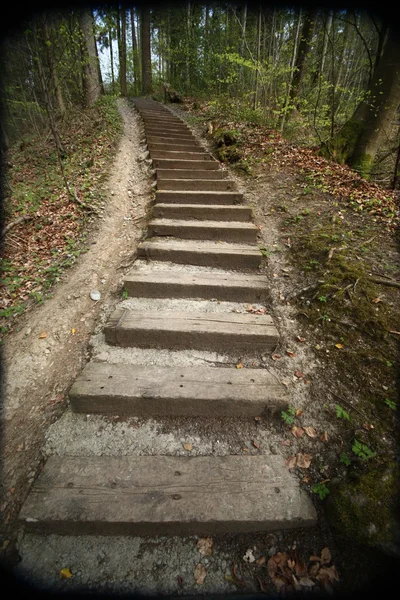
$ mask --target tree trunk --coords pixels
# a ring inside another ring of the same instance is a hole
[[[311,43],[317,11],[314,7],[313,9],[307,9],[305,16],[299,43],[291,89],[290,92],[289,104],[293,105],[297,99],[301,82],[303,77],[306,59],[311,47]],[[290,117],[290,111],[287,116]]]
[[[290,92],[292,84],[294,71],[295,61],[297,54],[297,49],[298,45],[300,28],[301,20],[301,6],[296,10],[297,18],[297,24],[294,42],[293,49],[291,65],[291,69],[288,87],[285,103],[284,109],[282,113],[280,125],[280,130],[282,133],[284,128],[286,116],[290,98]]]
[[[255,83],[254,102],[253,107],[256,111],[258,100],[258,95],[259,73],[260,62],[261,40],[261,20],[262,18],[261,7],[260,5],[259,10],[257,28],[257,65],[255,77]]]
[[[111,28],[109,28],[109,38],[110,58],[111,69],[112,85],[112,93],[116,92],[115,91],[115,85],[114,66],[113,52],[112,43],[112,35]]]
[[[80,12],[80,24],[84,39],[84,55],[83,76],[85,99],[86,106],[90,107],[97,101],[101,94],[101,84],[99,78],[99,71],[97,54],[96,53],[95,40],[93,28],[93,18],[89,9]]]
[[[143,6],[142,11],[141,36],[142,40],[142,94],[147,95],[152,93],[152,79],[151,58],[150,35],[150,10],[148,6]]]
[[[329,38],[332,26],[332,10],[330,10],[327,18],[325,27],[324,32],[324,42],[322,56],[320,71],[320,76],[322,77],[324,69],[327,51]]]
[[[130,14],[131,14],[132,41],[133,57],[134,75],[135,93],[137,93],[140,80],[140,72],[138,51],[138,47],[135,26],[135,21],[134,8],[131,8]]]
[[[355,112],[332,142],[331,153],[338,162],[348,164],[357,170],[364,178],[369,176],[378,149],[385,136],[388,135],[398,107],[400,103],[400,83],[398,75],[400,70],[400,41],[393,32],[389,31],[387,41],[381,58],[373,77],[366,96],[367,100],[360,103]]]
[[[122,7],[121,22],[121,26],[120,65],[120,78],[121,96],[126,98],[127,94],[127,84],[126,77],[127,73],[126,56],[126,11],[124,7]]]

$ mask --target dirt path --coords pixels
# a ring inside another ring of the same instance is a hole
[[[146,164],[134,158],[140,155],[139,119],[125,101],[119,101],[119,107],[124,123],[124,130],[105,191],[108,201],[101,216],[93,226],[89,239],[89,248],[73,268],[66,272],[61,281],[55,288],[53,297],[21,319],[21,329],[7,338],[3,354],[4,374],[1,415],[2,433],[1,517],[3,529],[0,546],[4,546],[9,560],[13,560],[13,550],[15,534],[15,520],[32,482],[41,466],[44,435],[49,425],[60,417],[67,404],[67,391],[89,356],[88,343],[89,337],[100,317],[116,299],[123,275],[132,262],[137,244],[143,233],[146,212],[151,196],[151,183],[149,179]],[[100,301],[93,301],[89,295],[93,289],[101,293]]]

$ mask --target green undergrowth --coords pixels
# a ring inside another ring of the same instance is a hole
[[[6,226],[22,217],[30,219],[16,225],[4,236],[0,269],[1,286],[0,303],[0,335],[2,336],[14,327],[18,316],[35,304],[44,302],[50,296],[52,286],[58,281],[64,270],[73,264],[78,256],[87,249],[87,236],[92,222],[100,211],[105,200],[102,189],[112,155],[122,131],[122,124],[115,97],[105,96],[92,108],[71,111],[57,124],[61,141],[65,150],[62,160],[65,177],[71,189],[68,193],[61,171],[53,140],[50,132],[43,132],[41,136],[27,136],[12,146],[4,158],[3,173],[3,189],[2,226]]]

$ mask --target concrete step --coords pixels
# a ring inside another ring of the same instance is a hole
[[[171,236],[183,239],[200,239],[238,243],[243,242],[256,244],[258,231],[257,227],[251,223],[208,221],[190,221],[170,219],[154,219],[148,223],[148,230],[149,236]]]
[[[198,170],[176,169],[157,169],[157,180],[159,181],[165,179],[210,179],[215,180],[222,179],[226,177],[226,172],[221,169],[217,170]]]
[[[169,219],[187,219],[204,220],[227,221],[232,221],[249,222],[252,218],[252,212],[250,207],[246,206],[213,205],[191,204],[167,204],[157,203],[153,208],[152,214],[154,218]]]
[[[284,409],[288,402],[287,394],[283,385],[264,369],[244,369],[201,367],[167,367],[115,364],[89,362],[71,388],[69,395],[72,411],[84,413],[97,413],[115,415],[156,417],[160,416],[227,417],[251,417],[272,414]]]
[[[157,182],[157,190],[162,191],[171,190],[184,192],[187,191],[197,191],[220,192],[234,192],[236,187],[235,180],[225,179],[219,180],[184,179],[163,179]]]
[[[169,159],[171,160],[176,159],[180,160],[201,161],[214,161],[214,160],[209,153],[202,151],[196,152],[194,151],[190,152],[186,150],[185,151],[163,150],[156,150],[152,149],[150,152],[151,158],[156,159]]]
[[[209,160],[207,156],[207,159],[195,160],[176,159],[160,158],[153,158],[153,163],[156,168],[167,169],[177,169],[200,170],[218,170],[220,167],[220,163],[215,160]]]
[[[125,277],[124,286],[130,296],[136,297],[159,298],[178,298],[217,299],[221,301],[246,302],[252,302],[266,300],[269,286],[267,277],[259,275],[248,275],[233,273],[227,273],[223,275],[217,273],[156,271],[150,270],[134,270]]]
[[[212,204],[229,205],[238,204],[243,201],[243,196],[240,192],[218,191],[192,191],[170,190],[156,191],[156,202],[165,203],[171,203],[208,204]],[[218,173],[221,171],[213,171],[212,173]]]
[[[120,457],[102,456],[98,457],[52,456],[47,461],[18,517],[28,532],[68,535],[212,535],[216,533],[232,533],[253,532],[315,526],[317,518],[315,509],[306,492],[300,488],[298,478],[286,468],[284,458],[278,455],[254,456],[132,456]]]
[[[197,266],[207,266],[240,270],[257,269],[261,263],[262,259],[262,255],[258,248],[252,246],[240,244],[223,244],[197,241],[193,242],[178,240],[155,240],[141,243],[138,247],[138,255],[148,260],[163,261],[167,261],[180,264],[187,264]]]
[[[148,151],[157,150],[164,151],[162,150],[171,151],[191,151],[198,152],[204,150],[200,143],[194,141],[192,142],[179,144],[169,143],[166,144],[160,143],[147,142]]]
[[[252,355],[262,352],[273,352],[278,342],[278,334],[270,315],[239,314],[235,313],[228,314],[163,311],[158,311],[151,314],[147,311],[116,309],[104,327],[105,339],[107,343],[124,347],[187,349],[210,350],[223,353],[236,352],[243,352]]]

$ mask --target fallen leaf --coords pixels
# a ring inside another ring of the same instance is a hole
[[[39,339],[44,339],[48,337],[48,333],[46,332],[41,332],[39,336]]]
[[[297,409],[295,414],[297,418],[298,417],[301,416],[303,414],[303,410],[301,409]]]
[[[288,356],[293,357],[297,356],[296,355],[293,351],[289,350],[286,351],[286,352]]]
[[[242,363],[238,363],[236,366],[237,369],[241,369],[243,368],[243,364]]]
[[[336,567],[333,565],[330,567],[321,567],[316,577],[316,579],[320,581],[324,579],[328,579],[331,582],[335,581],[339,581],[339,578]]]
[[[287,563],[290,569],[293,570],[294,570],[295,564],[296,564],[294,560],[293,559],[289,559]]]
[[[290,446],[291,444],[291,440],[287,439],[285,440],[280,440],[279,444],[283,446]]]
[[[271,358],[276,361],[277,359],[278,361],[281,357],[281,355],[277,354],[272,354]]]
[[[193,446],[191,443],[184,443],[183,446],[185,450],[190,451],[192,450]]]
[[[306,484],[307,484],[311,482],[311,478],[309,476],[305,476],[301,479],[301,483]]]
[[[256,560],[256,564],[259,566],[261,566],[265,564],[266,562],[266,556],[264,556],[266,555],[262,556]]]
[[[297,426],[293,426],[291,430],[292,435],[297,438],[301,438],[302,437],[304,433],[304,429],[301,427]]]
[[[328,564],[331,560],[331,553],[328,547],[325,547],[321,552],[321,564],[324,565]]]
[[[8,490],[10,494],[16,493],[15,492],[16,488],[14,487],[10,488],[8,489],[10,490]]]
[[[305,374],[298,370],[295,371],[295,376],[300,379],[300,378],[304,378]]]
[[[285,301],[285,297],[282,292],[279,292],[279,297],[281,301]]]
[[[328,432],[326,431],[321,434],[320,439],[323,442],[327,442],[328,440]]]
[[[289,470],[294,468],[296,465],[297,460],[296,456],[291,456],[286,459],[285,464],[286,466]]]
[[[212,555],[212,553],[213,541],[211,537],[206,537],[208,538],[200,538],[197,543],[197,547],[199,551],[202,556],[208,556]]]
[[[314,586],[316,584],[310,578],[306,577],[301,577],[299,580],[299,582],[300,586],[304,587],[308,587],[310,588]]]
[[[332,258],[333,254],[336,249],[336,247],[332,247],[329,251],[328,256],[328,263]]]
[[[343,344],[339,343],[335,344],[335,347],[339,349],[342,349],[343,348]]]
[[[259,416],[255,416],[257,417],[254,417],[254,420],[257,422],[259,422],[263,419]]]
[[[310,467],[312,456],[311,454],[306,454],[298,453],[296,459],[297,457],[297,465],[298,467],[306,469]]]
[[[256,560],[252,549],[248,549],[243,557],[243,560],[248,563],[252,563]]]
[[[308,437],[313,438],[317,437],[317,432],[315,428],[311,426],[307,426],[303,428]]]
[[[71,332],[73,335],[76,333],[76,329],[74,328],[73,329],[72,327]]]
[[[60,570],[60,578],[63,579],[68,579],[72,577],[73,577],[73,575],[70,570],[69,568],[64,568]]]
[[[320,563],[321,562],[321,558],[320,556],[312,555],[311,555],[309,559],[310,562],[316,562],[316,561]]]
[[[253,442],[252,442],[254,447],[257,449],[261,448],[260,447],[259,443],[253,440]]]
[[[183,580],[181,576],[179,575],[178,574],[177,579],[178,584],[181,588],[183,585]]]
[[[17,452],[21,452],[23,450],[24,446],[23,442],[22,444],[18,445],[16,449]]]
[[[246,588],[246,584],[244,580],[238,577],[238,573],[237,572],[238,566],[236,562],[237,561],[234,561],[232,569],[232,574],[230,577],[231,582],[238,587],[242,589]],[[228,577],[227,575],[226,578]]]
[[[198,585],[202,585],[206,576],[207,573],[205,567],[200,563],[199,562],[195,568],[194,575],[195,583]]]
[[[309,570],[309,573],[310,577],[315,578],[320,568],[320,564],[318,561],[317,563],[311,566]]]
[[[371,302],[376,304],[384,301],[381,299],[383,298],[377,297],[373,299],[372,298]]]
[[[372,429],[374,429],[374,425],[366,423],[364,425],[363,423],[363,428],[368,431]]]
[[[249,449],[246,447],[245,447],[241,449],[243,452],[249,452]]]
[[[298,336],[296,338],[299,342],[303,343],[307,340],[304,337]]]

